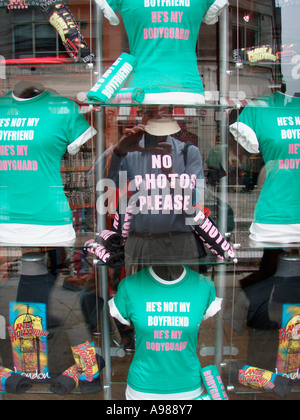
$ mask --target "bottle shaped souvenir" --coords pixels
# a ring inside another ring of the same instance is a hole
[[[37,336],[31,335],[25,335],[20,338],[20,346],[21,360],[22,372],[29,374],[39,374],[41,370],[40,369],[40,345],[39,340],[40,340]],[[32,325],[34,321],[31,316],[29,312],[29,304],[27,307],[27,313],[24,318],[22,315],[23,321],[23,330],[25,331],[28,325]],[[18,324],[18,318],[15,323]]]

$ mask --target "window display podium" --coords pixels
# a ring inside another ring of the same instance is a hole
[[[284,51],[283,40],[292,40],[285,30],[287,5],[264,5],[269,13],[253,0],[252,13],[235,3],[204,1],[199,10],[197,1],[98,0],[94,3],[68,4],[68,15],[55,14],[55,4],[48,9],[57,16],[54,23],[56,44],[49,52],[37,51],[38,41],[29,42],[28,23],[32,24],[34,34],[50,23],[29,5],[23,9],[9,9],[13,46],[6,42],[0,64],[5,66],[5,78],[1,78],[0,115],[0,320],[5,319],[5,334],[0,330],[0,399],[37,399],[44,394],[53,399],[104,400],[158,400],[228,399],[250,398],[299,399],[299,328],[300,310],[298,276],[300,241],[298,237],[298,128],[300,124],[297,46],[293,52]],[[71,57],[87,52],[87,60],[61,60],[60,42],[63,20],[68,23],[68,38],[63,45]],[[208,384],[218,372],[219,387],[212,394]],[[287,265],[292,266],[292,274],[287,276]],[[24,41],[17,37],[23,27]],[[256,45],[258,39],[266,41],[266,45]]]

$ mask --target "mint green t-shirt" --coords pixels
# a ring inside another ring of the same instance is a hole
[[[266,179],[256,206],[253,220],[255,223],[279,225],[300,223],[300,98],[294,98],[276,92],[272,95],[256,99],[253,103],[245,108],[239,117],[238,121],[241,125],[237,125],[239,134],[249,142],[257,141],[266,166]]]
[[[51,92],[46,91],[37,97],[25,101],[17,100],[10,94],[0,97],[0,224],[23,224],[52,226],[61,225],[67,225],[72,223],[71,211],[63,189],[63,185],[60,171],[61,159],[66,152],[68,145],[75,141],[88,130],[90,126],[84,116],[80,114],[78,105],[68,99]]]
[[[204,95],[204,91],[197,65],[196,48],[200,27],[206,13],[215,0],[107,0],[107,2],[115,12],[119,12],[123,19],[129,41],[130,53],[139,61],[126,86],[130,88],[141,88],[147,93],[174,92],[191,92]]]
[[[174,394],[194,391],[201,388],[202,382],[200,374],[201,366],[196,352],[199,326],[209,307],[215,299],[215,287],[211,280],[187,268],[186,274],[180,282],[163,282],[155,278],[151,273],[151,267],[121,281],[111,306],[111,314],[115,316],[124,323],[131,321],[134,325],[136,337],[136,345],[135,354],[129,370],[127,383],[133,390],[144,393],[157,394]]]

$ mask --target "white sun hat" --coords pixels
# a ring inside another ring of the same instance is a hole
[[[155,119],[149,120],[145,128],[145,131],[149,134],[155,136],[162,136],[171,135],[179,132],[181,129],[179,125],[176,121],[172,119],[163,118],[161,119]]]

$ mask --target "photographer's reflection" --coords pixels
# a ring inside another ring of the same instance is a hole
[[[194,264],[198,262],[199,256],[204,256],[205,252],[202,248],[199,255],[198,246],[191,228],[186,222],[187,213],[192,208],[196,201],[198,181],[204,179],[202,159],[198,147],[191,145],[189,147],[172,136],[180,131],[180,127],[174,119],[145,116],[142,124],[127,130],[114,150],[108,177],[114,181],[121,191],[128,188],[118,181],[123,177],[123,183],[129,182],[129,191],[131,198],[130,202],[135,204],[128,238],[125,246],[127,273],[135,264],[140,269],[157,262],[181,262]]]

